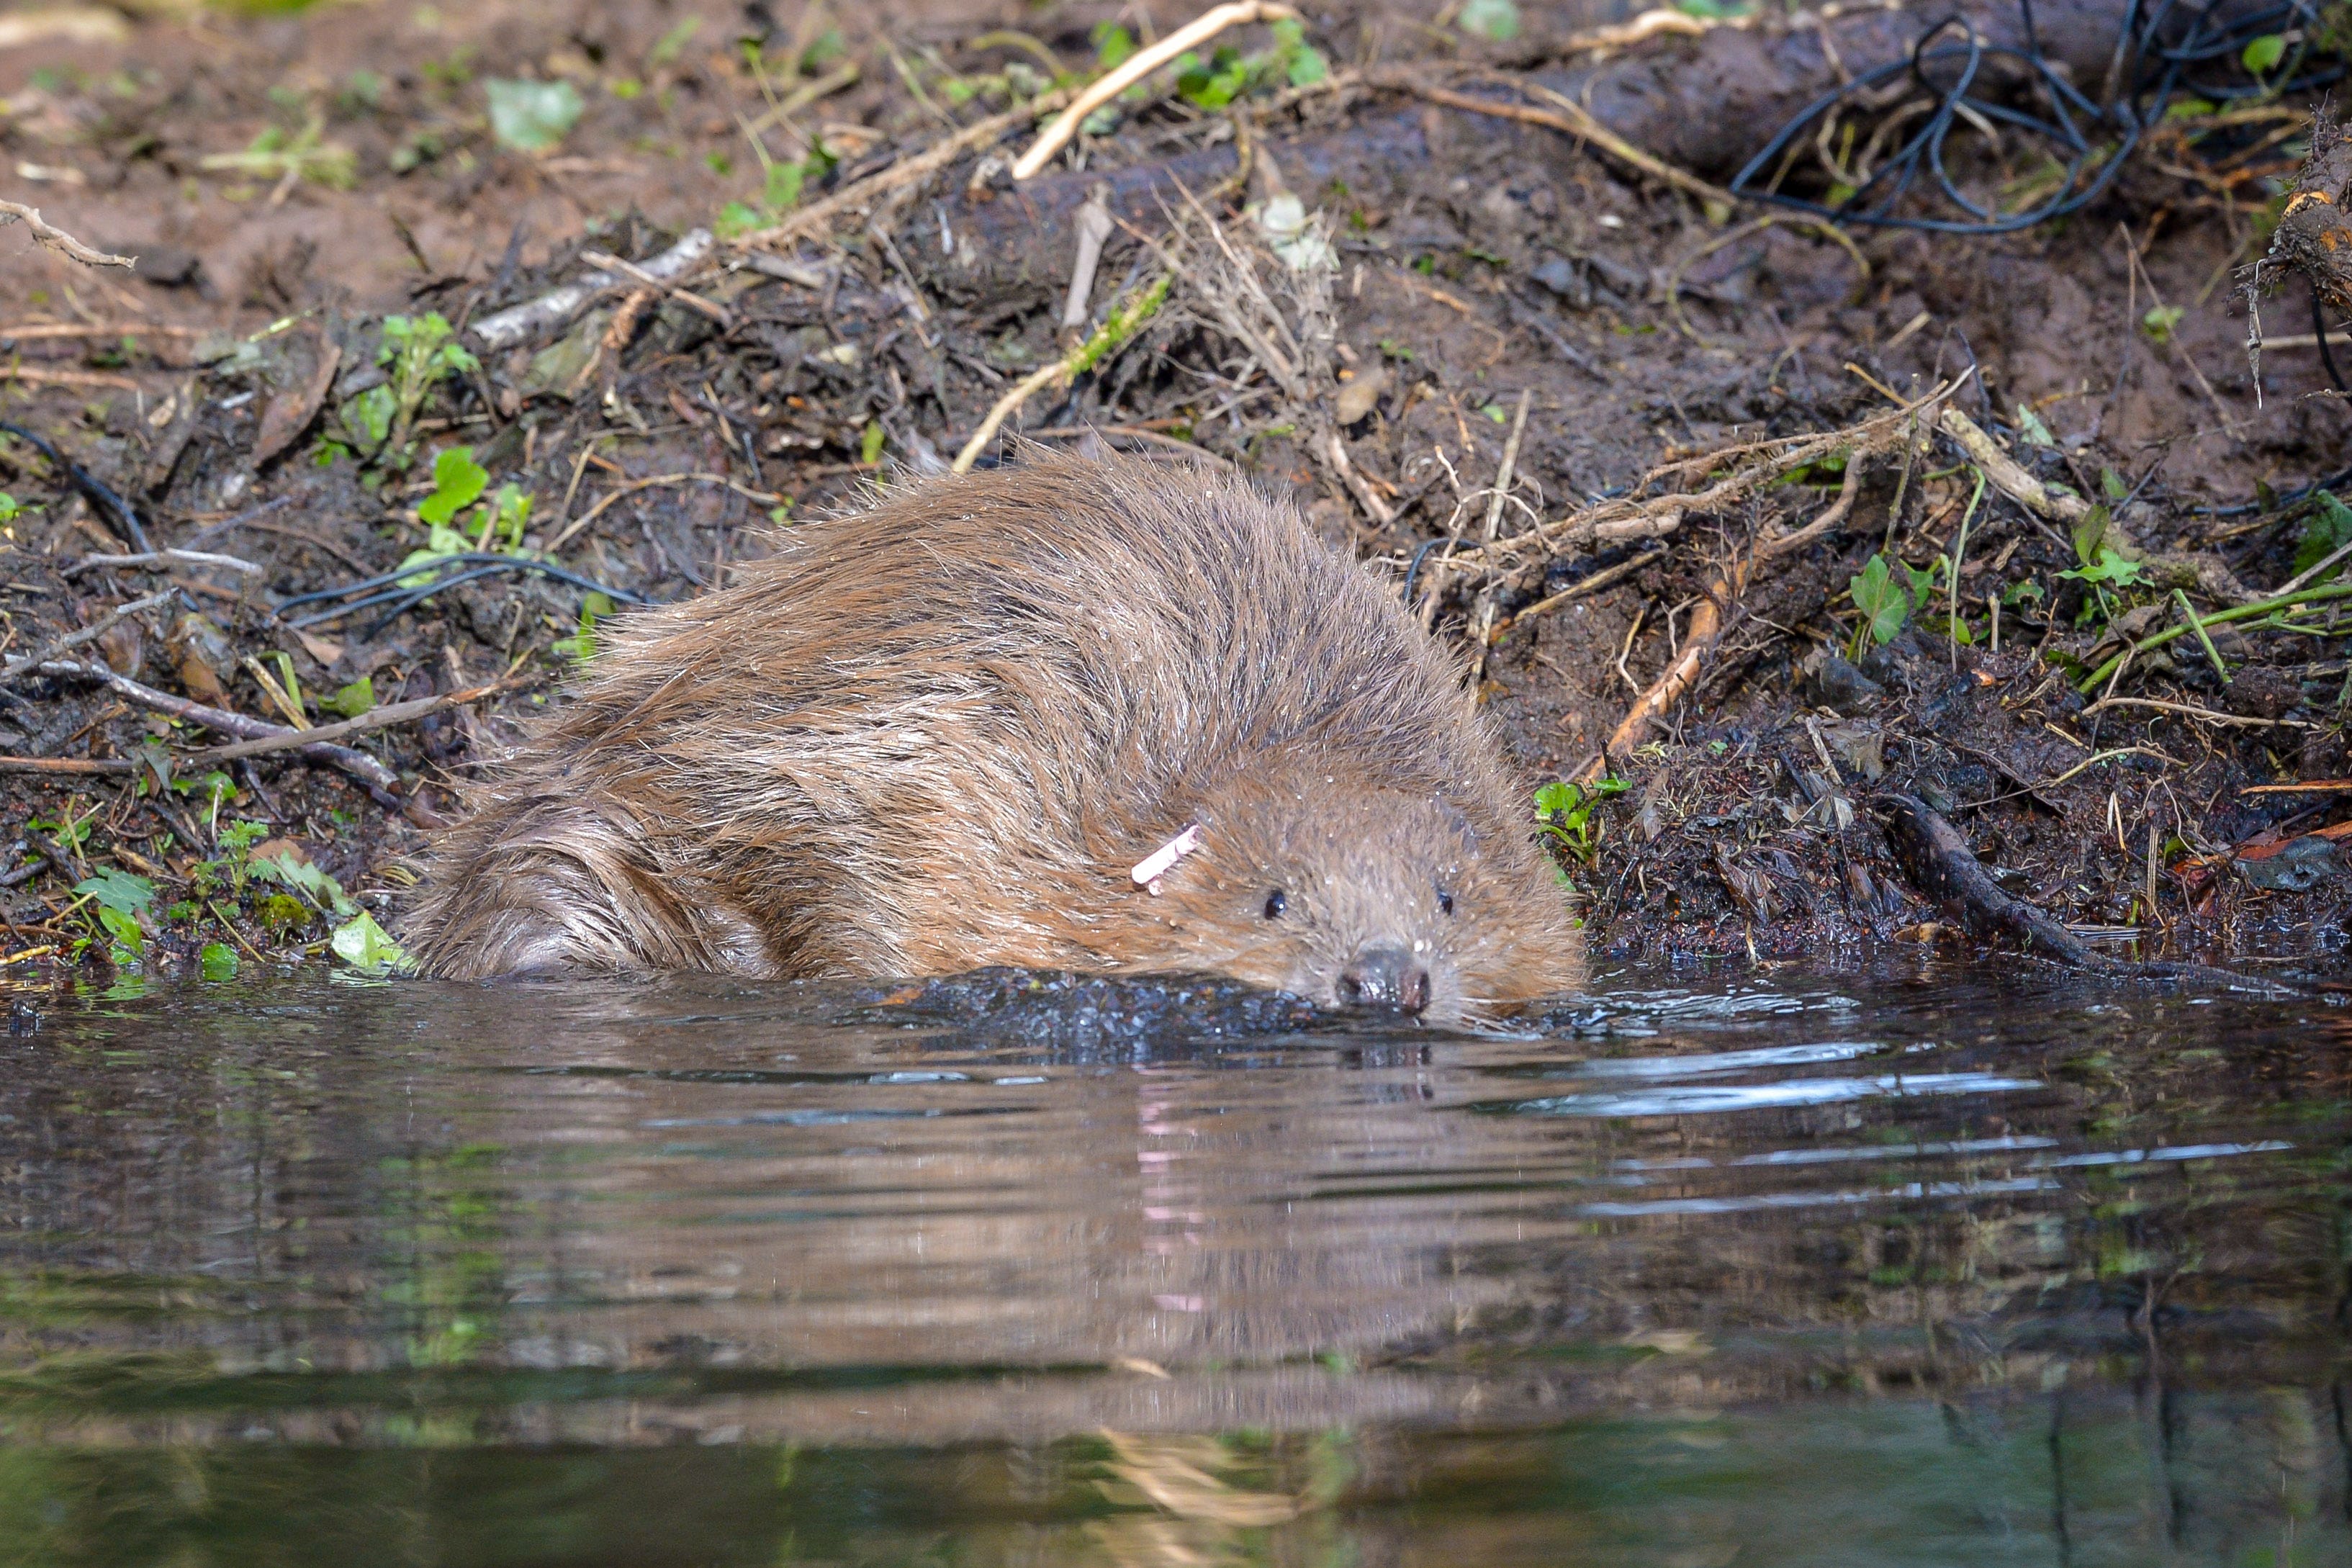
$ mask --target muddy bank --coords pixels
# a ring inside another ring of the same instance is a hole
[[[399,895],[403,858],[520,720],[555,701],[605,615],[704,591],[798,518],[952,460],[985,428],[1239,468],[1384,574],[1460,648],[1535,782],[1554,781],[1552,834],[1609,952],[1748,954],[1952,937],[1962,924],[1900,869],[1878,797],[1908,793],[1949,817],[2000,887],[2124,952],[2329,968],[2341,938],[2342,663],[2333,563],[2352,513],[2303,488],[2346,467],[2346,438],[2298,293],[2264,304],[2272,343],[2252,366],[2234,272],[2263,251],[2307,137],[2308,96],[2272,94],[2164,121],[2089,205],[2060,221],[1988,238],[1835,225],[1708,196],[1841,62],[1864,73],[1932,21],[1900,12],[1771,28],[1690,25],[1589,47],[1616,16],[1536,18],[1507,41],[1381,10],[1234,33],[1223,67],[1149,79],[1034,180],[1009,174],[1042,113],[1118,51],[1110,8],[919,7],[905,15],[541,5],[436,16],[388,6],[130,25],[112,41],[48,36],[0,51],[5,136],[52,222],[142,258],[136,271],[84,268],[4,233],[8,417],[86,468],[83,486],[23,439],[5,446],[7,638],[0,704],[11,951],[226,964],[309,948]],[[1991,187],[2037,177],[2030,143],[1954,143],[1958,177]],[[2046,52],[2076,71],[2099,52],[2100,10],[2037,16]],[[1822,192],[1879,124],[1861,110],[1789,188]],[[587,277],[603,281],[512,335],[479,327]],[[516,143],[515,86],[566,124],[535,149]],[[1064,328],[1081,228],[1103,235],[1091,285]],[[1580,132],[1564,97],[1675,177]]]

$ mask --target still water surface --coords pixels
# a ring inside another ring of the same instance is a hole
[[[1609,975],[1535,1036],[1296,1028],[1224,996],[1174,1016],[1111,995],[907,1013],[848,993],[707,982],[491,988],[284,980],[54,1003],[37,1034],[0,1043],[0,1564],[1482,1564],[2341,1563],[2351,1562],[2352,1011],[1908,968]]]

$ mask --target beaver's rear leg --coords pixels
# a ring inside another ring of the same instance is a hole
[[[773,970],[757,930],[739,913],[695,897],[699,879],[659,864],[646,852],[646,837],[577,803],[541,798],[500,802],[454,831],[435,854],[428,888],[402,930],[424,973],[439,978],[475,979],[514,974],[695,970],[765,975]]]

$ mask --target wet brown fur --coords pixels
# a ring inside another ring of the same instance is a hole
[[[1313,538],[1293,512],[1230,480],[1143,464],[1042,457],[1013,468],[921,482],[860,514],[801,527],[719,593],[617,620],[576,700],[545,723],[436,845],[405,932],[428,973],[466,978],[527,971],[704,970],[773,976],[945,973],[990,963],[1130,971],[1213,970],[1331,1002],[1339,973],[1369,947],[1404,948],[1428,965],[1432,1018],[1456,1018],[1573,985],[1581,977],[1580,937],[1551,869],[1530,840],[1531,809],[1449,658],[1374,581]],[[1150,894],[1128,876],[1136,861],[1195,821],[1204,842]]]

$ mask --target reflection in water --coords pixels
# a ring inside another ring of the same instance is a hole
[[[0,1562],[2336,1562],[2352,1554],[2345,1387],[2347,1026],[2328,1010],[1886,974],[1665,991],[1626,978],[1536,1037],[1307,1033],[1215,1042],[900,1021],[803,988],[691,984],[493,989],[288,982],[88,1004],[12,1047],[0,1114]]]

